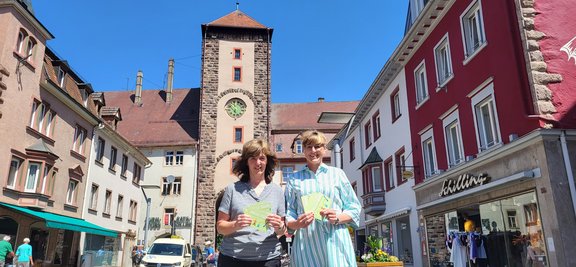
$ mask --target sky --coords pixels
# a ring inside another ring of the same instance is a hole
[[[144,74],[143,89],[164,89],[169,58],[175,58],[174,88],[199,88],[201,72],[201,26],[236,10],[236,0],[118,0],[89,1],[85,0],[33,0],[33,6],[36,17],[56,37],[47,43],[61,59],[67,60],[69,64],[86,82],[91,83],[95,91],[111,91],[134,90],[137,71],[142,70]],[[239,9],[257,21],[273,29],[271,82],[273,103],[315,102],[321,96],[327,101],[348,101],[361,99],[403,37],[408,4],[408,0],[285,0],[248,0],[240,1]]]

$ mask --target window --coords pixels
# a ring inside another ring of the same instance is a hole
[[[183,165],[183,163],[184,151],[176,151],[175,164],[178,165]]]
[[[372,129],[371,122],[369,121],[365,124],[364,128],[365,132],[364,135],[366,144],[366,148],[367,148],[372,144],[371,135]]]
[[[421,12],[424,8],[428,0],[410,0],[410,4],[409,5],[411,10],[411,17],[413,23],[417,18]]]
[[[136,222],[137,215],[137,211],[138,205],[136,201],[132,200],[130,202],[129,219],[130,221],[135,222]]]
[[[234,138],[233,143],[243,143],[243,127],[234,127]]]
[[[277,143],[275,146],[275,151],[277,152],[281,152],[283,151],[283,147],[282,143]]]
[[[241,67],[234,67],[233,81],[241,81]]]
[[[105,143],[106,143],[104,139],[100,138],[98,138],[97,148],[96,153],[96,161],[102,163],[103,155],[104,157]]]
[[[18,37],[16,48],[16,51],[20,54],[22,54],[24,50],[24,46],[25,40],[27,36],[27,34],[22,28],[19,32]]]
[[[123,198],[125,198],[121,195],[118,195],[117,201],[116,218],[122,218],[123,208]]]
[[[372,119],[372,123],[374,126],[373,131],[374,137],[374,141],[375,141],[381,136],[380,119],[380,115],[378,110],[373,116]]]
[[[424,61],[416,68],[415,75],[416,97],[417,104],[421,104],[422,103],[426,100],[428,99],[428,95],[427,80],[426,74],[425,61]]]
[[[372,192],[378,192],[383,190],[382,181],[382,176],[381,167],[379,166],[374,166],[371,168],[372,188]]]
[[[493,93],[493,86],[492,84],[473,97],[471,102],[473,106],[477,138],[479,153],[493,147],[501,143],[498,121],[496,105],[495,105]]]
[[[404,147],[403,147],[395,153],[396,173],[397,178],[397,182],[399,185],[403,183],[408,179],[404,177],[404,172],[406,169],[406,160]]]
[[[506,211],[508,222],[508,224],[509,228],[518,228],[517,215],[517,214],[516,210],[508,210]]]
[[[70,204],[71,205],[75,204],[76,200],[76,194],[77,186],[78,182],[76,180],[70,179],[68,185],[67,193],[66,198],[66,204]]]
[[[106,190],[105,197],[104,208],[104,212],[102,213],[109,215],[111,210],[111,206],[112,192],[110,190]]]
[[[235,48],[234,51],[234,59],[241,59],[241,49],[237,48]]]
[[[173,183],[171,184],[168,183],[166,177],[163,177],[162,194],[163,195],[180,195],[181,193],[181,177],[176,177]]]
[[[301,140],[296,140],[295,143],[295,148],[296,154],[301,154],[303,153],[303,149],[302,142]]]
[[[353,137],[349,142],[349,149],[350,157],[350,161],[353,161],[355,158],[355,140]]]
[[[79,126],[76,126],[75,133],[73,148],[74,151],[82,155],[84,152],[84,145],[86,137],[86,130]]]
[[[45,103],[35,100],[33,103],[32,110],[31,114],[30,127],[43,134],[50,137],[52,135],[53,127],[53,121],[55,117],[55,113],[51,110],[49,105]]]
[[[28,171],[26,179],[25,188],[25,192],[36,192],[36,189],[40,172],[42,165],[40,162],[30,162],[28,165]]]
[[[461,24],[464,42],[465,53],[465,57],[468,58],[476,52],[482,45],[486,43],[480,1],[478,0],[469,6],[467,10],[461,17]]]
[[[128,166],[128,156],[126,155],[122,155],[121,170],[121,171],[120,175],[124,177],[126,176],[126,174]]]
[[[458,120],[455,120],[450,123],[444,127],[445,136],[446,140],[446,146],[448,157],[448,166],[452,167],[462,162],[464,158],[463,156],[461,139],[460,128]]]
[[[110,158],[109,169],[111,170],[115,170],[116,166],[117,156],[117,149],[115,147],[111,147]]]
[[[173,208],[165,208],[163,224],[166,226],[172,225],[172,222],[175,216],[175,209]]]
[[[33,59],[35,52],[36,42],[32,37],[28,37],[27,48],[26,52],[26,56],[28,61],[33,61]]]
[[[66,72],[61,68],[58,69],[57,77],[58,81],[58,85],[62,88],[64,88]]]
[[[281,169],[282,173],[282,177],[283,181],[285,181],[289,179],[290,177],[294,172],[294,166],[282,166]]]
[[[238,159],[237,157],[230,157],[230,174],[234,175],[233,170],[234,166],[235,166]]]
[[[448,33],[439,43],[438,43],[434,49],[435,57],[436,68],[437,82],[439,88],[445,85],[449,78],[451,78],[453,74],[452,72],[451,59]]]
[[[42,177],[40,191],[41,194],[48,194],[48,187],[53,180],[54,182],[54,179],[55,171],[53,171],[52,166],[45,164],[44,170],[44,174]]]
[[[398,86],[391,94],[390,98],[391,104],[391,108],[392,122],[396,121],[401,115],[400,101],[399,88]]]
[[[174,152],[172,151],[166,151],[165,154],[165,165],[167,166],[171,166],[173,165],[174,157],[173,159],[174,155]]]
[[[432,128],[425,133],[421,135],[422,143],[422,148],[424,163],[424,170],[425,178],[431,177],[433,175],[437,173],[437,168],[435,152],[432,130]]]
[[[133,177],[132,181],[133,183],[138,184],[141,179],[141,166],[140,166],[136,163],[134,163],[133,168]]]
[[[385,169],[386,185],[386,189],[389,190],[395,188],[396,184],[395,185],[394,169],[393,164],[392,157],[391,157],[385,161],[384,164]]]
[[[9,173],[6,185],[9,189],[10,188],[14,189],[17,181],[19,177],[20,168],[22,164],[22,160],[18,158],[14,157],[13,156],[11,161]]]
[[[89,209],[96,210],[97,208],[97,204],[98,192],[99,186],[95,184],[92,184],[90,201],[89,204]]]

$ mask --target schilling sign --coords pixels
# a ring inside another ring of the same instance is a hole
[[[448,179],[444,180],[441,191],[438,196],[442,197],[447,196],[453,194],[470,189],[471,188],[482,185],[490,181],[491,177],[486,174],[481,174],[476,176],[469,174],[462,174],[456,179]]]

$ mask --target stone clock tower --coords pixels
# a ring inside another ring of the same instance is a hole
[[[243,143],[254,138],[263,138],[268,140],[270,132],[270,83],[271,39],[273,30],[261,24],[237,9],[236,11],[207,24],[202,25],[202,68],[200,120],[197,209],[195,227],[195,244],[203,244],[205,240],[213,240],[215,236],[215,217],[217,213],[216,198],[226,185],[237,180],[231,173],[231,166],[240,153]]]

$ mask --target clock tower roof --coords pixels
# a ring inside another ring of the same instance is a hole
[[[240,10],[236,10],[226,15],[206,24],[202,25],[203,27],[210,26],[228,27],[239,28],[267,29],[269,28],[258,22]]]

